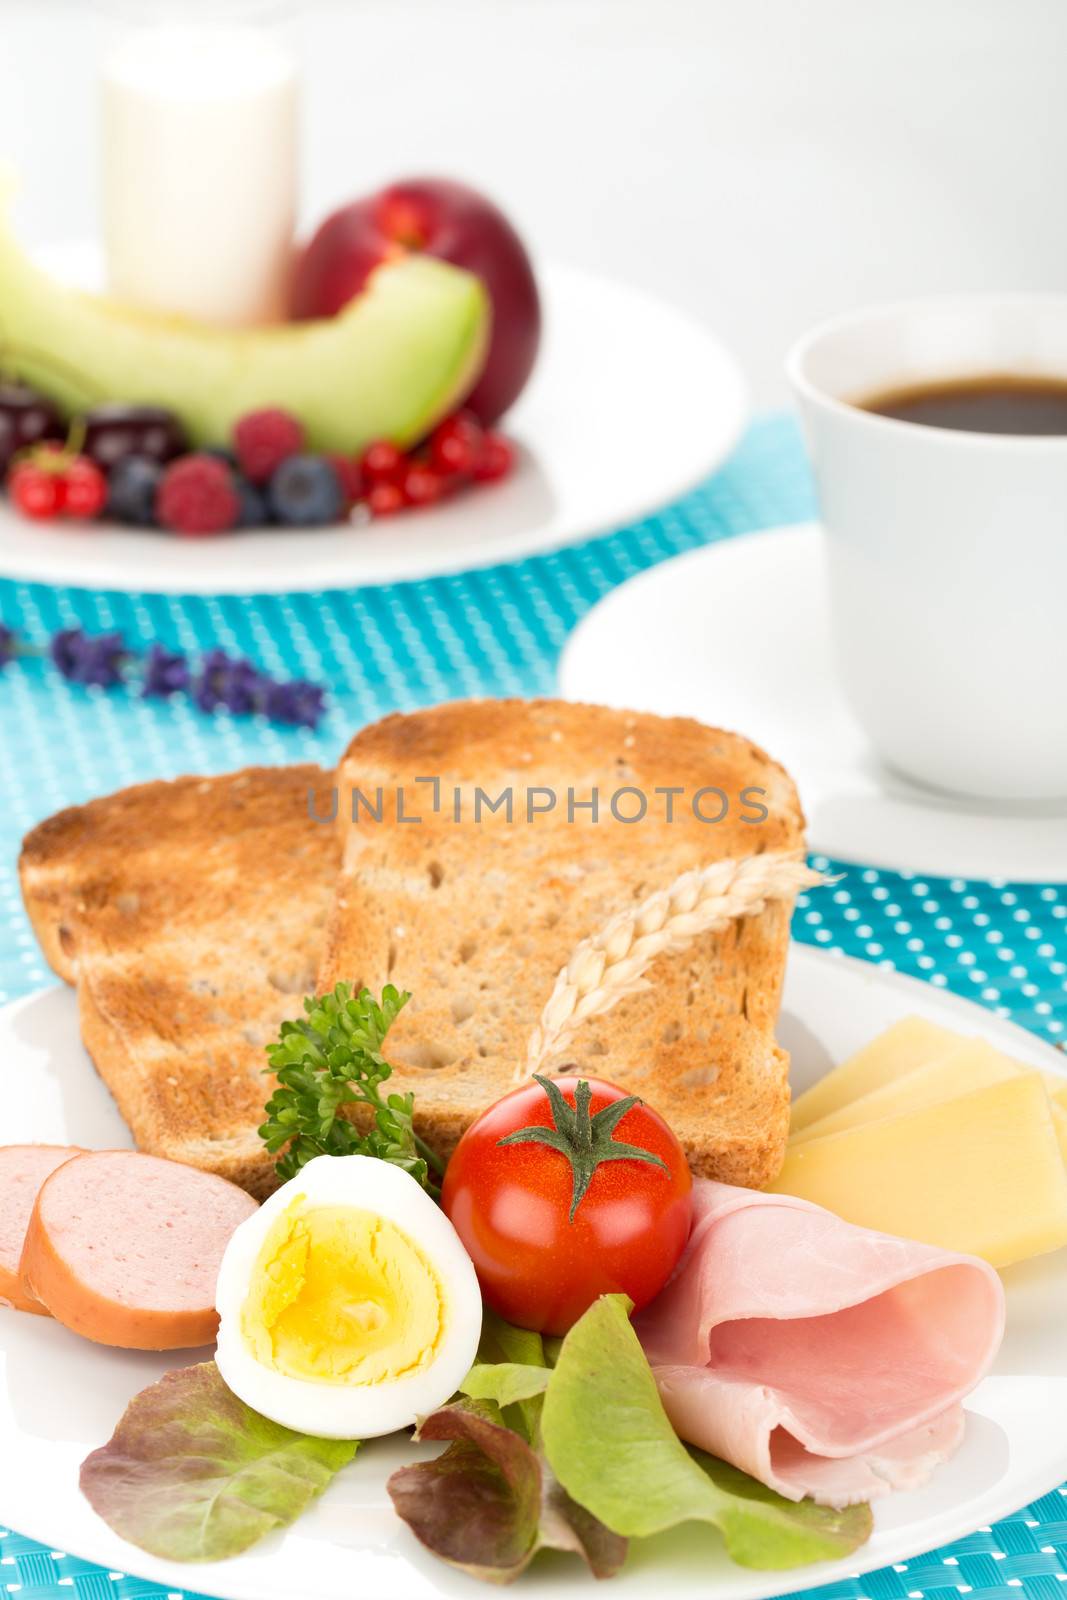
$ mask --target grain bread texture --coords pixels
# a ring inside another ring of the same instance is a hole
[[[339,853],[336,833],[309,815],[308,791],[318,791],[317,811],[325,816],[330,777],[315,766],[293,766],[144,784],[60,813],[35,828],[24,841],[19,870],[27,910],[47,958],[60,976],[76,983],[83,1041],[141,1150],[215,1172],[261,1197],[275,1185],[272,1166],[256,1133],[269,1090],[263,1048],[314,986]]]
[[[343,979],[375,989],[391,980],[415,996],[393,1027],[386,1047],[398,1087],[415,1090],[418,1131],[446,1157],[471,1119],[509,1087],[557,974],[578,943],[618,910],[708,862],[770,850],[803,851],[803,819],[792,782],[782,769],[746,739],[696,723],[553,701],[473,701],[385,719],[355,736],[338,770],[342,864],[319,977],[320,991]],[[645,1096],[675,1127],[696,1173],[755,1188],[768,1183],[781,1167],[788,1130],[788,1058],[773,1037],[787,952],[790,906],[782,901],[653,964],[649,988],[585,1024],[553,1072],[570,1063]],[[478,787],[494,801],[510,789],[511,815],[483,804],[474,820]],[[597,821],[586,806],[597,791]]]

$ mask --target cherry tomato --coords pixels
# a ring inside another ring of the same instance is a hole
[[[505,1319],[522,1327],[557,1336],[565,1332],[602,1293],[623,1292],[640,1308],[654,1298],[671,1274],[688,1237],[692,1216],[691,1177],[680,1142],[657,1113],[609,1082],[566,1076],[553,1081],[539,1078],[509,1093],[480,1116],[462,1136],[445,1174],[441,1202],[474,1262],[486,1302]]]

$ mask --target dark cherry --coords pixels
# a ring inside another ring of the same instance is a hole
[[[165,464],[189,450],[189,443],[183,426],[173,413],[161,407],[115,403],[99,404],[86,413],[84,419],[85,433],[82,451],[107,473],[120,460],[133,455]]]
[[[62,440],[66,432],[55,406],[31,388],[15,384],[0,384],[0,477],[6,472],[12,456],[18,451],[45,440]]]

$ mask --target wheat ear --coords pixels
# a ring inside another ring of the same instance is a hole
[[[725,928],[736,919],[761,912],[769,901],[790,898],[825,881],[795,853],[770,852],[716,862],[703,869],[687,871],[667,888],[655,892],[634,908],[617,913],[597,933],[580,943],[561,972],[528,1043],[526,1068],[515,1072],[517,1081],[537,1071],[565,1048],[574,1033],[586,1019],[603,1014],[624,998],[648,987],[643,973],[661,954],[679,951],[699,936]]]

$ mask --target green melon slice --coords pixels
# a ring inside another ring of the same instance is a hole
[[[281,406],[303,420],[312,449],[352,453],[374,438],[387,438],[404,447],[416,441],[463,399],[479,374],[488,344],[491,305],[480,281],[470,273],[425,255],[410,255],[376,268],[363,291],[334,318],[231,332],[145,312],[62,285],[36,266],[16,242],[5,214],[0,216],[0,370],[35,386],[72,414],[104,399],[164,405],[180,415],[196,444],[223,444],[238,417],[260,407]]]

